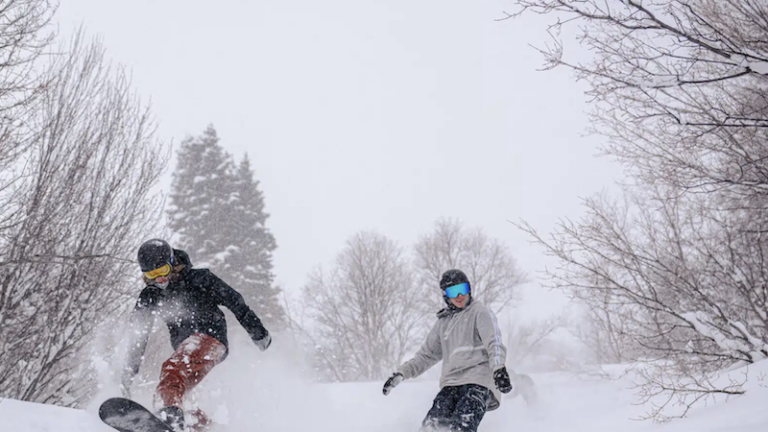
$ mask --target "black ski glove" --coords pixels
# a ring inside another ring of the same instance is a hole
[[[394,387],[401,383],[404,379],[403,375],[399,372],[395,372],[392,376],[388,378],[384,385],[383,390],[383,395],[388,395]]]
[[[271,340],[271,335],[267,334],[265,337],[259,340],[255,341],[254,342],[261,351],[265,351],[271,344],[272,338]]]
[[[513,387],[511,383],[509,375],[505,367],[502,367],[494,372],[493,376],[495,384],[498,390],[503,393],[508,393],[512,391]]]

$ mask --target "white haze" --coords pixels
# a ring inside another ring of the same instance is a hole
[[[550,261],[507,221],[523,218],[548,231],[560,217],[578,218],[581,198],[611,186],[619,171],[607,158],[595,158],[599,137],[582,138],[586,126],[584,89],[564,70],[538,72],[543,58],[528,45],[546,42],[545,20],[496,21],[511,4],[500,1],[471,2],[452,0],[365,2],[346,0],[278,2],[231,2],[214,6],[203,1],[140,1],[119,3],[90,0],[68,0],[57,11],[62,33],[67,34],[80,24],[103,38],[110,57],[131,70],[135,89],[153,103],[161,136],[177,143],[189,134],[200,134],[209,122],[215,125],[225,148],[238,157],[248,151],[265,197],[278,248],[274,255],[277,280],[289,293],[303,286],[308,271],[333,259],[349,236],[360,230],[376,230],[408,247],[440,217],[458,218],[468,226],[477,226],[508,244],[523,270],[534,276]],[[533,283],[527,289],[527,314],[548,315],[563,303]]]

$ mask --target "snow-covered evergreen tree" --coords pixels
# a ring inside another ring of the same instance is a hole
[[[279,290],[273,286],[272,253],[276,247],[275,239],[265,225],[268,215],[264,210],[264,198],[253,175],[248,156],[237,167],[232,158],[219,143],[219,138],[213,126],[209,126],[201,136],[187,138],[182,143],[172,185],[170,215],[170,227],[177,237],[176,246],[186,250],[196,266],[209,268],[225,281],[243,294],[250,307],[270,326],[280,325],[284,320],[284,312],[278,300]]]
[[[213,126],[209,125],[200,137],[189,137],[182,142],[178,155],[178,162],[172,181],[170,216],[170,228],[178,238],[176,245],[189,253],[195,265],[212,268],[226,280],[225,255],[231,252],[229,241],[231,236],[226,232],[232,225],[233,178],[234,164],[232,159],[219,144],[219,139]]]
[[[227,254],[225,258],[233,283],[240,291],[259,316],[268,323],[278,325],[284,322],[284,312],[278,298],[280,290],[273,286],[272,253],[277,246],[274,237],[265,225],[268,215],[265,211],[263,193],[258,189],[259,182],[254,179],[249,159],[246,154],[239,164],[234,179],[233,210],[235,228],[227,232],[231,237],[230,244],[237,246],[234,253]]]

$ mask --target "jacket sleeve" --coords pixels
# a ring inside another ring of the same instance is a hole
[[[130,317],[128,329],[129,333],[127,338],[128,344],[126,362],[123,374],[132,377],[138,373],[146,348],[154,321],[154,312],[155,302],[151,290],[145,289],[139,297]]]
[[[442,359],[443,355],[440,339],[439,319],[431,329],[424,343],[414,357],[403,364],[398,368],[398,372],[402,374],[405,379],[417,377],[433,366]]]
[[[208,278],[207,285],[211,287],[219,305],[227,307],[235,316],[239,322],[248,333],[254,342],[260,341],[270,336],[269,333],[263,325],[258,317],[245,302],[241,294],[227,284],[222,280],[212,273],[208,271],[207,278]]]
[[[491,368],[494,371],[505,366],[506,358],[506,348],[503,344],[496,316],[487,306],[483,305],[476,317],[476,327],[479,335],[489,355]]]

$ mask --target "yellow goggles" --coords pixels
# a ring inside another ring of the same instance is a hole
[[[163,266],[151,271],[147,272],[144,273],[145,276],[150,279],[154,279],[158,277],[166,276],[171,273],[172,269],[171,264],[167,264]]]

